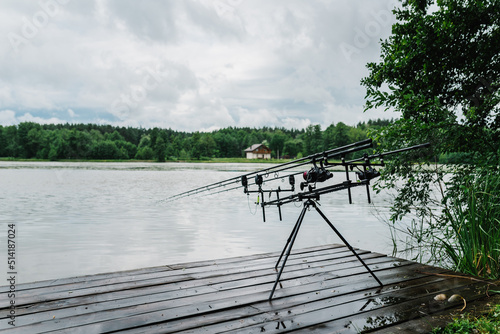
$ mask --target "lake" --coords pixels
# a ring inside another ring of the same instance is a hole
[[[27,282],[203,260],[281,251],[302,208],[299,202],[282,206],[283,221],[279,221],[278,211],[274,207],[266,209],[266,222],[262,222],[262,210],[255,205],[256,195],[246,196],[241,189],[208,196],[187,198],[173,202],[166,202],[165,198],[181,192],[234,177],[244,173],[271,167],[267,164],[109,163],[57,162],[0,162],[0,201],[1,213],[0,240],[6,245],[8,224],[16,224],[16,253],[18,282]],[[371,194],[373,204],[367,204],[364,187],[352,189],[354,203],[349,206],[346,190],[322,196],[320,208],[353,246],[387,254],[392,253],[392,243],[388,226],[379,217],[387,217],[389,194]],[[313,210],[307,213],[294,248],[299,248],[341,242],[317,213]],[[7,273],[5,246],[0,254],[0,262]],[[343,182],[344,173],[334,173],[333,183]]]

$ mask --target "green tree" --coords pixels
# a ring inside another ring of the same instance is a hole
[[[125,141],[124,137],[116,130],[111,133],[107,133],[105,134],[105,138],[106,140],[117,141]]]
[[[303,136],[304,150],[304,154],[307,155],[313,154],[323,150],[323,142],[322,138],[321,125],[312,125],[312,124],[307,127]]]
[[[0,126],[0,157],[2,157],[6,156],[7,141],[4,134],[4,128],[1,124]]]
[[[213,136],[214,140],[216,144],[216,149],[220,157],[238,157],[241,155],[239,145],[237,139],[227,131],[217,131]]]
[[[200,159],[202,151],[201,153],[199,142],[201,138],[201,134],[199,132],[195,132],[190,139],[191,144],[188,144],[188,148],[190,146],[191,149],[189,151],[191,152],[191,156],[196,159]]]
[[[29,130],[27,137],[27,145],[26,149],[29,153],[29,157],[35,157],[41,159],[45,158],[45,146],[47,145],[46,140],[46,135],[44,130],[39,127],[34,127]]]
[[[261,143],[264,141],[264,137],[262,134],[258,136],[256,131],[252,131],[252,132],[246,135],[245,136],[243,140],[244,144],[243,150],[247,148],[252,146],[252,145]],[[237,149],[235,150],[239,151],[241,150],[241,146],[236,140],[237,145]]]
[[[299,153],[303,150],[303,144],[302,140],[298,139],[289,139],[285,142],[284,147],[284,155],[288,155],[293,158],[293,157],[297,157]]]
[[[125,155],[126,151],[121,150],[117,147],[116,143],[110,140],[106,140],[95,143],[92,149],[91,154],[92,158],[97,159],[125,159],[129,157]]]
[[[271,150],[275,153],[277,158],[279,158],[279,154],[284,155],[284,148],[287,137],[281,130],[277,130],[272,136],[270,142],[270,146]]]
[[[51,160],[55,160],[67,158],[68,147],[67,143],[63,138],[62,131],[54,130],[49,132],[48,139],[49,144],[48,151],[49,151],[47,157]]]
[[[121,151],[124,159],[134,158],[137,153],[137,147],[132,143],[128,142],[124,140],[120,140],[118,141],[114,141],[114,142]]]
[[[50,146],[48,155],[48,159],[52,161],[54,161],[58,159],[59,158],[58,147],[57,143],[51,143]]]
[[[437,1],[438,10],[430,12],[428,6],[435,1],[425,0],[403,1],[403,8],[394,11],[398,22],[393,27],[393,35],[381,44],[382,62],[367,64],[370,74],[361,81],[367,90],[366,110],[383,106],[401,114],[401,118],[382,132],[389,144],[403,138],[407,142],[431,141],[435,153],[454,152],[463,152],[478,154],[478,158],[489,159],[491,154],[498,156],[500,116],[499,112],[500,104],[500,60],[498,46],[500,42],[500,2],[496,0],[471,1],[467,0]]]
[[[32,122],[21,122],[18,126],[17,136],[21,151],[20,153],[22,158],[30,158],[35,157],[40,145],[39,139],[41,128],[39,124]]]
[[[332,123],[324,132],[323,135],[324,146],[323,144],[323,149],[326,150],[332,149],[338,147],[344,146],[352,142],[352,138],[350,138],[349,133],[351,128],[344,123],[340,122],[335,125]]]
[[[163,136],[158,136],[156,140],[154,152],[154,154],[156,161],[161,162],[165,162],[166,154],[166,144],[164,138],[163,140]]]
[[[140,140],[138,147],[139,148],[145,147],[147,146],[151,147],[151,140],[149,135],[143,135]]]
[[[361,141],[367,138],[367,132],[357,127],[350,127],[348,131],[348,134],[349,142],[356,142]]]
[[[135,156],[135,159],[142,160],[152,160],[154,157],[154,152],[152,148],[148,146],[144,146],[140,148],[139,148]]]
[[[170,143],[172,147],[172,151],[171,155],[178,157],[180,156],[180,152],[182,148],[182,139],[181,135],[177,134],[175,134],[171,136],[171,138]]]
[[[85,159],[89,156],[92,145],[92,136],[88,132],[84,131],[80,131],[74,128],[64,133],[69,147],[68,158]]]
[[[8,126],[4,128],[3,132],[6,144],[4,152],[5,156],[12,157],[20,157],[19,152],[21,149],[18,143],[17,137],[17,133],[18,131],[16,126]]]
[[[443,183],[444,171],[437,167],[432,171],[409,164],[419,156],[399,155],[383,174],[389,187],[397,187],[397,179],[405,179],[394,202],[392,220],[396,221],[412,211],[421,219],[432,219],[427,222],[428,229],[414,235],[417,241],[428,240],[434,231],[451,229],[450,208],[457,198],[465,198],[467,176],[472,173],[480,183],[483,174],[499,178],[500,106],[500,59],[498,46],[500,42],[500,0],[438,0],[431,11],[432,0],[403,1],[402,7],[394,11],[397,21],[392,28],[392,35],[381,44],[381,62],[368,64],[369,75],[361,81],[366,88],[366,110],[383,107],[401,114],[400,118],[377,132],[374,137],[387,149],[430,141],[432,153],[436,156],[450,152],[458,152],[468,156],[470,164],[456,165],[442,192],[444,198],[438,210],[433,211],[432,185]],[[489,257],[488,253],[474,256]]]
[[[89,132],[89,133],[91,137],[92,141],[99,141],[104,140],[104,136],[99,130],[95,129],[91,129]]]
[[[151,147],[154,148],[156,144],[156,141],[159,135],[160,131],[160,129],[155,127],[155,128],[151,129],[153,130],[149,133],[149,135],[151,142]]]
[[[207,133],[208,134],[205,134],[201,135],[198,141],[195,145],[197,145],[197,149],[199,152],[200,156],[207,157],[212,157],[217,146],[214,139],[212,135]]]

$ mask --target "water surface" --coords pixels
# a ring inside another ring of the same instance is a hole
[[[234,177],[246,172],[268,168],[267,164],[104,163],[19,162],[0,162],[0,202],[1,212],[0,240],[7,241],[7,223],[17,223],[17,239],[18,281],[26,282],[202,260],[254,254],[281,250],[301,210],[300,203],[283,206],[283,221],[279,221],[277,208],[266,209],[266,222],[262,222],[262,210],[255,205],[256,195],[248,196],[239,190],[203,197],[192,197],[169,203],[162,200],[172,195],[204,185]],[[321,201],[321,209],[353,246],[387,254],[392,250],[389,228],[376,216],[386,216],[388,195],[371,193],[374,204],[367,204],[364,187],[352,188],[354,204],[349,205],[345,191],[324,195]],[[341,242],[314,210],[307,213],[295,247],[305,247]],[[333,182],[342,182],[343,173],[334,173]],[[0,261],[6,264],[4,251],[0,256]]]

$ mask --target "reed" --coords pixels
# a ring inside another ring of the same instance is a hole
[[[494,279],[500,279],[500,172],[494,168],[478,168],[474,174],[458,173],[454,176],[462,179],[461,186],[443,192],[443,196],[446,200],[434,202],[435,208],[427,207],[427,214],[418,216],[408,224],[389,223],[394,248],[393,255],[400,254],[415,261],[434,265],[476,276]]]
[[[498,173],[480,173],[467,178],[454,198],[450,202],[443,212],[443,217],[446,223],[442,233],[433,233],[438,242],[433,243],[433,253],[435,257],[444,254],[453,265],[455,270],[476,276],[492,278],[496,279],[500,278],[500,178]]]

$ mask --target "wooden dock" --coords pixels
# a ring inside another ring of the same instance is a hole
[[[433,300],[437,294],[460,295],[466,300],[466,311],[485,304],[487,292],[490,284],[441,269],[361,250],[357,252],[385,285],[382,289],[344,245],[330,245],[297,250],[292,252],[273,300],[267,300],[277,274],[273,267],[280,253],[273,253],[165,266],[16,285],[15,327],[8,325],[10,308],[6,285],[0,288],[0,332],[19,333],[261,333],[278,333],[294,331],[312,333],[356,333],[360,332],[401,333],[427,332],[439,321],[447,320],[451,310],[458,312],[465,305],[462,299],[451,302]]]

